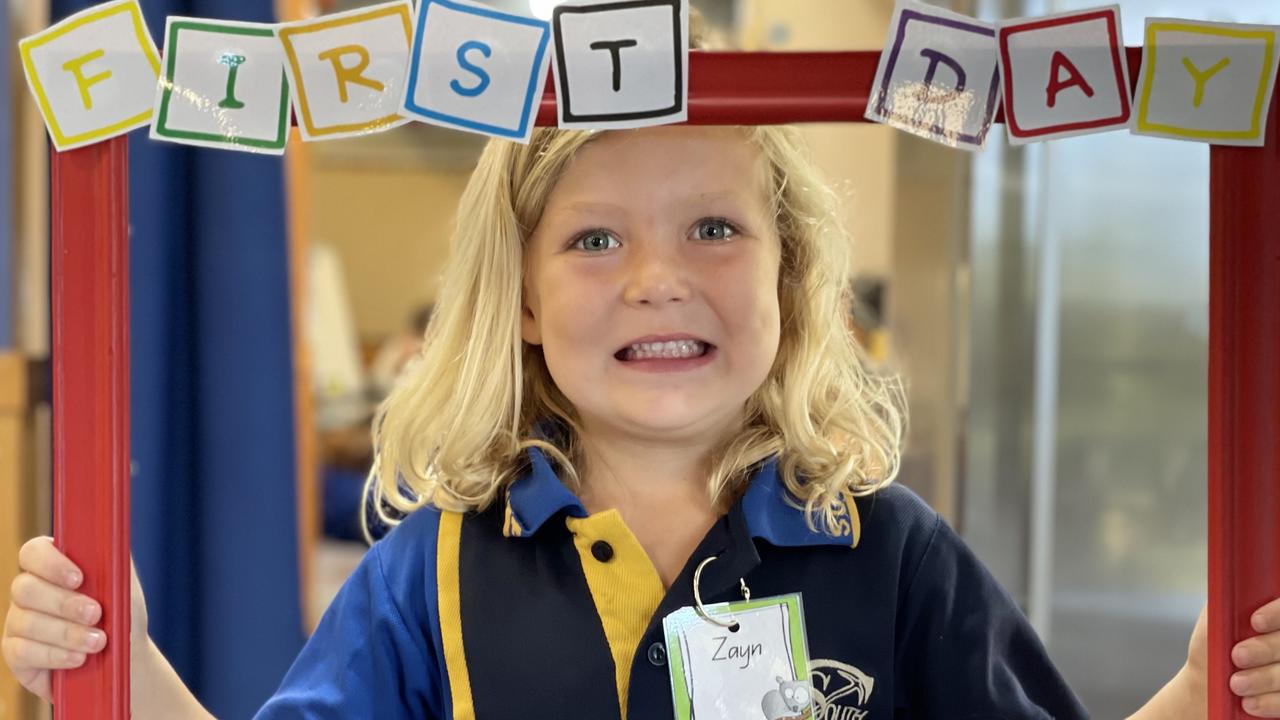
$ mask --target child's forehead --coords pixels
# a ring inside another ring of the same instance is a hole
[[[603,132],[583,145],[569,160],[552,189],[550,201],[579,206],[585,203],[622,203],[637,197],[669,194],[692,201],[741,200],[757,201],[765,198],[769,174],[767,161],[757,144],[741,128],[705,126],[663,126],[636,130]]]
[[[756,159],[760,156],[759,148],[745,128],[725,126],[666,125],[661,126],[624,130],[613,130],[596,133],[576,154],[575,161],[629,153],[646,154],[658,149],[681,148],[694,155],[719,153],[733,155],[743,159]],[[672,161],[685,156],[671,156]]]

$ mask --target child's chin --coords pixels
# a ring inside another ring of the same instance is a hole
[[[677,435],[700,425],[699,421],[704,415],[690,410],[678,410],[654,408],[649,412],[630,410],[627,414],[631,424],[644,430],[647,434],[660,435]]]

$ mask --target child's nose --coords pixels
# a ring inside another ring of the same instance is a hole
[[[625,299],[630,303],[657,305],[673,302],[683,302],[689,298],[691,287],[686,264],[675,249],[649,247],[633,253],[627,269]]]

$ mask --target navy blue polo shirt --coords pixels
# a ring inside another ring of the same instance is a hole
[[[802,592],[818,720],[889,720],[893,718],[1087,718],[1087,713],[1052,664],[1022,612],[942,518],[907,488],[896,485],[848,502],[837,536],[812,530],[778,474],[776,455],[756,466],[743,497],[708,532],[673,585],[667,589],[615,509],[591,515],[560,481],[544,454],[536,448],[527,450],[528,466],[512,485],[506,501],[485,512],[461,514],[423,507],[374,544],[334,600],[275,694],[256,716],[260,720],[301,718],[666,719],[674,716],[661,620],[670,612],[692,604],[692,570],[704,557],[717,556],[701,576],[704,603],[739,600],[742,577],[756,598]]]

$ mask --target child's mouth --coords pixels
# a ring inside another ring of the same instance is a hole
[[[615,358],[627,366],[638,370],[655,371],[677,371],[695,368],[708,363],[716,355],[716,347],[712,344],[696,340],[682,340],[673,342],[657,343],[638,343],[624,348],[615,353]]]
[[[651,343],[637,343],[621,349],[614,355],[618,359],[625,362],[648,360],[678,360],[702,357],[715,347],[712,344],[697,340],[680,340],[676,341]]]

